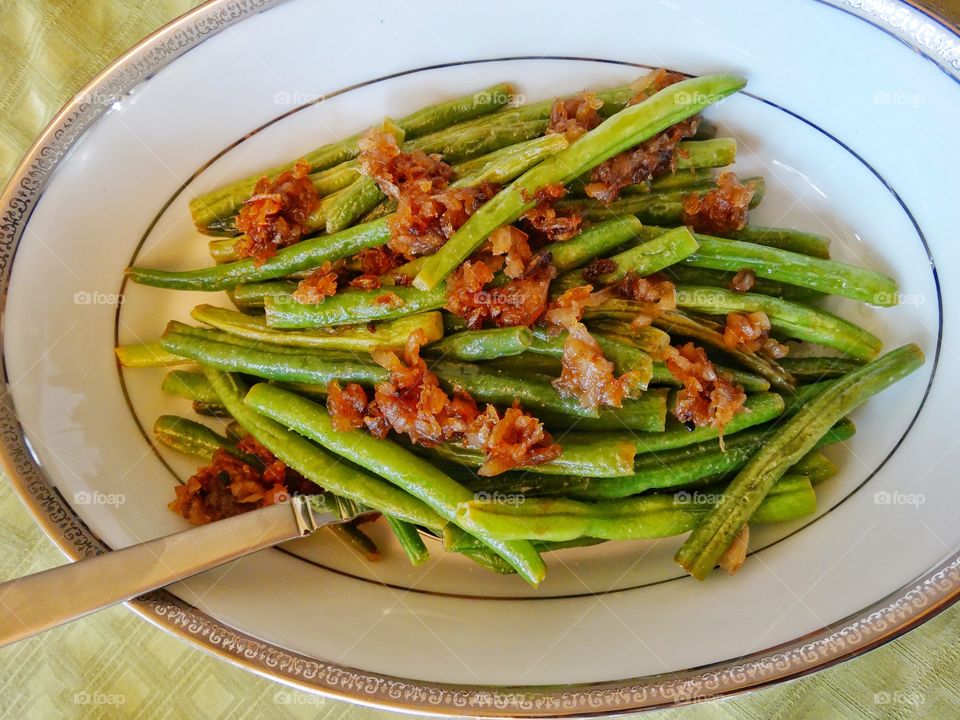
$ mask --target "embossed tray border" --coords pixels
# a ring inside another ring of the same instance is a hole
[[[671,674],[585,685],[550,687],[487,687],[435,684],[375,674],[314,659],[259,640],[231,628],[163,590],[128,602],[129,607],[152,623],[221,658],[281,683],[358,703],[408,712],[477,717],[580,717],[616,714],[731,695],[807,674],[868,651],[896,637],[942,611],[960,597],[960,553],[864,611],[791,643],[737,660]],[[50,176],[79,137],[115,102],[161,68],[230,25],[276,5],[283,0],[212,0],[156,31],[102,71],[58,113],[28,151],[0,198],[0,309],[5,308],[7,287],[15,249]],[[106,552],[107,547],[76,515],[66,501],[47,481],[27,445],[6,387],[7,377],[5,367],[0,393],[0,459],[18,494],[43,529],[71,560]],[[947,22],[905,0],[814,0],[861,18],[917,50],[960,82],[960,33]]]

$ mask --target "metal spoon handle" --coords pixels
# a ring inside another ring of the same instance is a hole
[[[310,534],[320,527],[304,497],[298,495],[289,503],[273,505],[215,522],[0,584],[0,647],[23,639],[109,606],[122,602],[261,549]]]

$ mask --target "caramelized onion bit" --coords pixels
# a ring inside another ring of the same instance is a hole
[[[306,230],[307,220],[317,204],[318,195],[309,177],[310,165],[300,159],[290,171],[285,171],[273,180],[264,177],[257,181],[253,194],[239,210],[236,221],[237,228],[243,235],[236,244],[237,255],[242,258],[252,257],[258,266],[275,255],[277,250],[299,241]]]
[[[404,259],[384,245],[360,250],[354,257],[360,267],[360,271],[362,275],[384,276],[404,263]]]
[[[376,350],[372,354],[374,360],[390,372],[390,380],[376,384],[373,400],[367,404],[365,392],[359,386],[349,385],[342,391],[332,383],[328,389],[328,406],[335,422],[342,421],[346,429],[365,425],[375,437],[386,438],[390,431],[407,435],[411,442],[429,447],[444,441],[456,441],[485,453],[486,459],[479,472],[483,475],[492,475],[515,467],[533,465],[551,460],[559,455],[560,449],[543,429],[539,420],[515,407],[508,410],[502,418],[493,406],[489,406],[481,413],[472,397],[458,389],[449,397],[440,386],[437,378],[420,356],[420,348],[427,339],[423,331],[417,330],[410,336],[401,357],[391,350]]]
[[[750,202],[754,194],[754,189],[741,183],[733,172],[724,172],[717,178],[717,187],[700,196],[694,193],[686,197],[683,204],[682,224],[692,227],[697,232],[716,235],[729,235],[745,227]]]
[[[593,93],[585,91],[568,98],[559,98],[554,101],[551,111],[547,133],[564,134],[571,142],[599,125],[603,121],[597,111],[603,106],[603,101],[596,97]]]
[[[405,303],[405,301],[395,293],[391,291],[389,291],[375,298],[374,302],[380,305],[384,305],[394,309],[402,307]]]
[[[580,322],[584,308],[594,304],[591,298],[592,290],[592,285],[584,285],[572,288],[564,292],[551,304],[544,317],[546,324],[560,328],[569,328]]]
[[[296,302],[303,304],[318,304],[326,298],[337,294],[338,276],[330,262],[326,261],[299,282],[297,288],[291,295]]]
[[[448,277],[448,291],[446,309],[464,320],[470,329],[478,329],[482,327],[485,320],[489,315],[488,303],[484,302],[483,291],[484,286],[493,279],[493,273],[487,264],[482,260],[472,261],[467,260]]]
[[[331,381],[327,388],[328,395],[326,405],[331,417],[334,428],[339,431],[348,431],[364,427],[364,418],[368,403],[366,392],[359,384],[350,383],[342,390],[338,381]]]
[[[660,68],[651,71],[633,83],[632,86],[638,92],[629,100],[628,105],[634,105],[647,99],[661,90],[686,78],[685,75]]]
[[[359,161],[362,172],[375,180],[384,194],[398,202],[397,209],[388,222],[391,232],[389,248],[394,254],[409,259],[436,252],[446,241],[478,208],[498,191],[497,187],[489,183],[463,188],[448,188],[449,182],[454,175],[452,168],[437,155],[428,155],[418,150],[409,153],[401,150],[392,134],[378,128],[366,134],[359,144],[360,150]]]
[[[756,275],[752,269],[743,269],[736,273],[731,280],[729,285],[731,290],[742,293],[748,292],[754,287],[756,280]]]
[[[561,448],[544,428],[540,420],[522,411],[518,404],[506,410],[502,417],[492,405],[487,405],[483,413],[479,414],[470,425],[464,436],[464,445],[470,448],[483,451],[487,458],[477,473],[482,476],[492,476],[514,468],[536,465],[556,459],[561,454]]]
[[[489,239],[490,251],[494,256],[505,256],[504,273],[511,278],[521,277],[525,272],[528,263],[533,255],[528,242],[528,235],[519,229],[509,225],[505,225],[498,228],[492,232]]]
[[[317,487],[280,461],[264,447],[248,436],[237,445],[239,451],[258,457],[263,467],[255,467],[219,449],[214,454],[210,464],[201,468],[182,485],[175,488],[176,497],[167,507],[195,525],[201,525],[286,500],[291,493],[317,492]]]
[[[771,324],[767,315],[761,311],[749,313],[728,313],[723,336],[724,344],[732,350],[753,353],[762,352],[775,359],[785,357],[788,353],[789,349],[769,336]]]
[[[692,116],[670,127],[634,148],[624,151],[594,168],[591,173],[591,182],[584,188],[587,195],[607,205],[618,198],[622,189],[630,185],[647,181],[675,171],[677,163],[678,144],[684,139],[692,136],[696,133],[700,120],[699,116]]]
[[[497,327],[518,326],[529,326],[538,320],[547,308],[549,284],[553,276],[552,266],[541,269],[533,275],[512,280],[499,287],[484,289],[493,278],[493,272],[484,260],[466,262],[448,277],[448,292],[446,309],[463,319],[470,329],[479,329],[488,321]]]
[[[746,397],[744,389],[718,373],[702,348],[689,342],[679,347],[668,346],[664,354],[665,363],[671,374],[684,385],[677,395],[674,414],[680,422],[691,423],[696,427],[711,426],[715,427],[722,433],[723,428],[743,407]]]
[[[375,181],[383,193],[394,200],[399,200],[404,191],[413,190],[426,193],[446,189],[449,180],[454,174],[452,168],[441,160],[441,156],[437,154],[428,155],[419,150],[407,153],[401,150],[394,135],[382,129],[375,128],[364,135],[357,144],[360,150],[358,158],[361,171]]]
[[[544,235],[548,241],[553,242],[568,240],[579,232],[582,224],[582,218],[574,213],[565,214],[557,212],[553,204],[566,195],[566,188],[561,184],[545,185],[537,190],[531,199],[537,204],[522,215],[522,220],[528,224],[532,229]]]
[[[719,559],[718,566],[731,575],[735,574],[742,566],[747,556],[750,532],[749,531],[749,525],[745,524],[741,529],[734,537],[731,544]]]
[[[388,222],[391,232],[389,246],[391,250],[407,259],[413,259],[420,256],[435,253],[458,228],[484,203],[495,195],[499,189],[495,184],[485,182],[474,186],[462,188],[451,188],[435,193],[412,190],[401,194],[397,209]]]
[[[562,395],[575,398],[583,408],[595,410],[602,405],[620,407],[624,398],[630,396],[631,390],[637,386],[640,374],[636,372],[629,372],[617,378],[614,373],[614,364],[606,359],[597,341],[582,323],[577,322],[569,326],[563,350],[561,375],[552,383]]]
[[[585,280],[592,285],[596,285],[600,277],[617,271],[617,262],[608,258],[595,258],[583,268],[582,275]]]

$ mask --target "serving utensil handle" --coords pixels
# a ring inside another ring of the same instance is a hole
[[[205,525],[6,582],[0,584],[0,647],[9,644],[220,565],[258,550],[310,534],[325,522],[318,523],[305,497],[296,495],[290,503],[276,504]]]

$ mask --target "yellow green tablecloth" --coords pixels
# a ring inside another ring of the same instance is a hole
[[[165,718],[331,718],[354,720],[389,717],[388,713],[370,710],[293,691],[220,662],[148,625],[121,606],[0,651],[0,717],[13,718],[133,717],[142,720]],[[150,31],[199,3],[183,0],[0,0],[0,177],[5,181],[30,143],[60,106],[103,66]],[[958,717],[960,709],[960,607],[955,607],[899,640],[855,660],[813,676],[737,698],[658,712],[661,718],[853,718]],[[8,579],[63,563],[63,557],[33,523],[6,481],[0,483],[0,579]],[[943,0],[927,4],[956,21],[960,18],[960,0]],[[896,698],[910,698],[915,704],[896,702]]]

